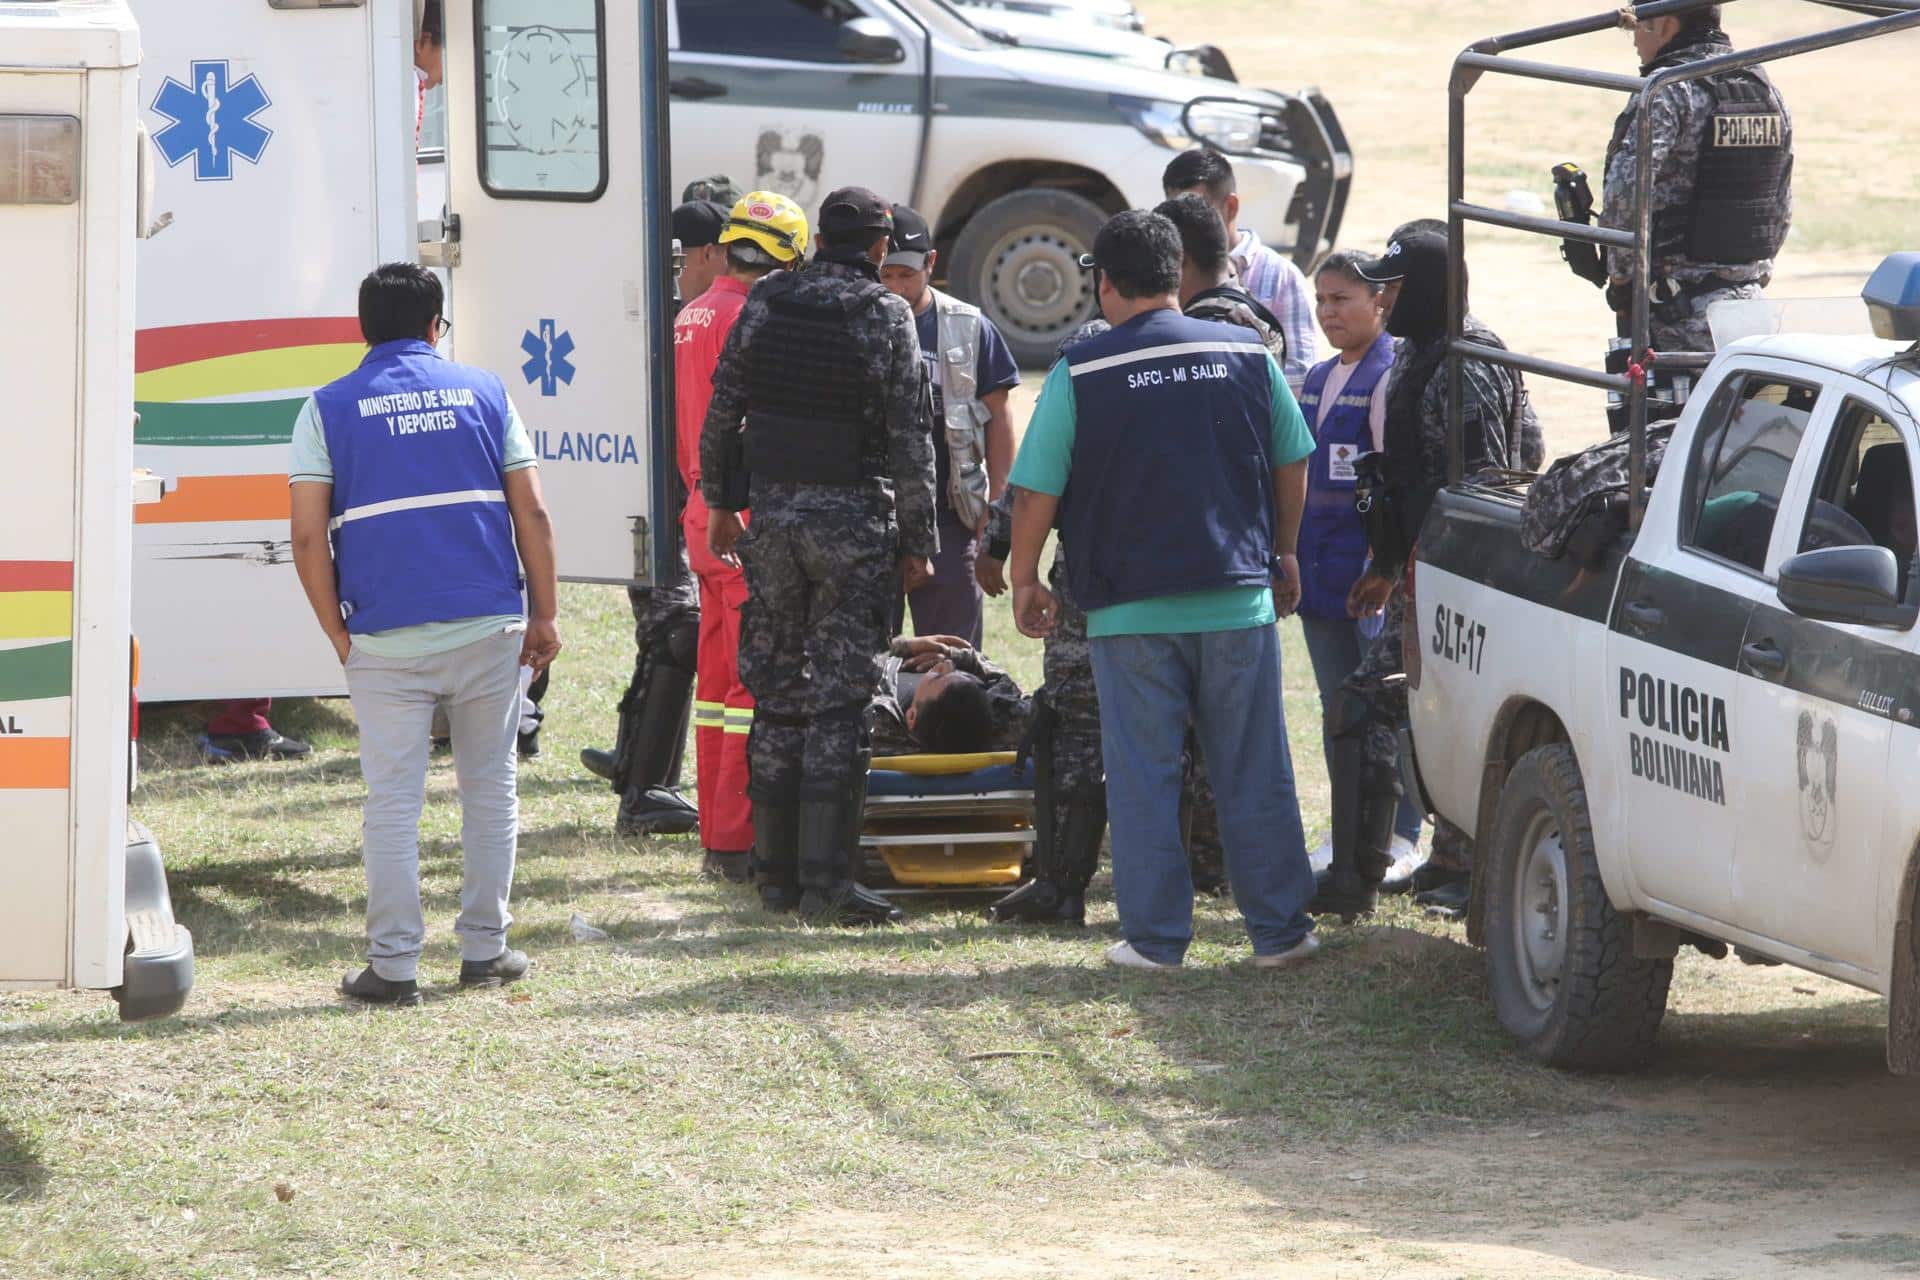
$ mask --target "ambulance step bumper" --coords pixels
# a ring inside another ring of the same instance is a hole
[[[129,936],[122,985],[111,989],[123,1021],[135,1022],[170,1016],[182,1009],[194,981],[192,934],[174,919],[160,851],[148,830],[130,820],[126,856],[125,912]]]

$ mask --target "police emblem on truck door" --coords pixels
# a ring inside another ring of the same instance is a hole
[[[1812,712],[1803,710],[1798,717],[1796,756],[1802,830],[1810,852],[1816,861],[1824,861],[1834,847],[1837,830],[1836,790],[1838,770],[1838,736],[1835,721],[1828,716],[1817,724]]]

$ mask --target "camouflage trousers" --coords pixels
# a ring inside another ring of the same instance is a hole
[[[1763,290],[1758,283],[1730,285],[1708,280],[1677,284],[1677,295],[1665,302],[1654,301],[1650,309],[1650,345],[1655,352],[1712,352],[1715,348],[1707,316],[1708,308],[1717,301],[1759,298]]]
[[[1401,792],[1398,731],[1408,717],[1407,687],[1403,675],[1402,639],[1405,623],[1406,601],[1403,588],[1396,586],[1387,603],[1383,628],[1368,645],[1357,668],[1343,683],[1343,688],[1363,698],[1373,712],[1361,730],[1364,762],[1361,785],[1390,791],[1397,800]],[[1469,836],[1440,817],[1435,817],[1429,857],[1436,869],[1470,871],[1473,851]]]
[[[697,622],[699,617],[699,597],[697,580],[691,572],[686,549],[682,542],[679,556],[671,577],[657,586],[649,588],[629,587],[628,593],[635,624],[635,642],[639,660],[636,667],[643,665],[649,648],[662,631],[673,624],[688,621]]]
[[[1100,711],[1092,665],[1086,616],[1072,596],[1064,555],[1057,553],[1049,572],[1049,586],[1057,602],[1055,626],[1043,646],[1043,674],[1047,698],[1054,711],[1055,830],[1065,830],[1067,806],[1075,795],[1104,785]],[[1212,789],[1195,740],[1190,733],[1182,799],[1183,826],[1189,828],[1189,865],[1196,884],[1214,890],[1226,884],[1224,859]]]
[[[865,712],[880,676],[879,657],[888,648],[887,620],[896,589],[896,534],[884,498],[849,492],[844,503],[789,512],[757,500],[752,523],[738,544],[749,592],[741,617],[739,672],[757,706],[748,745],[749,795],[835,795],[865,769],[868,735]]]

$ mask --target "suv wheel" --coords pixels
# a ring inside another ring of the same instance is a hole
[[[1643,1066],[1649,1056],[1666,1006],[1672,960],[1639,960],[1633,955],[1631,922],[1610,905],[1600,876],[1583,784],[1572,747],[1555,743],[1529,752],[1515,765],[1502,790],[1482,873],[1489,878],[1486,935],[1493,1000],[1501,1022],[1533,1056],[1555,1067],[1623,1072]]]
[[[957,295],[980,306],[1005,339],[1023,367],[1044,367],[1054,360],[1059,343],[1098,312],[1091,275],[1078,265],[1079,256],[1089,251],[1106,214],[1093,202],[1065,190],[1033,189],[1003,195],[976,211],[964,226],[953,247],[948,283]]]

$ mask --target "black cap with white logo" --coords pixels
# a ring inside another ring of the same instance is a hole
[[[892,206],[893,229],[890,235],[888,253],[883,266],[903,266],[915,271],[924,271],[933,245],[929,226],[923,217],[906,205],[896,204]]]

